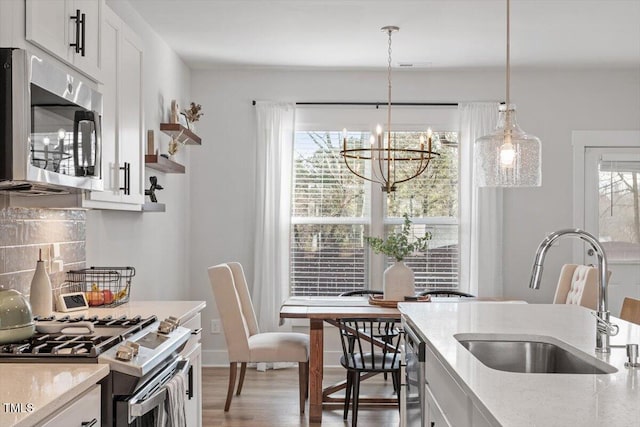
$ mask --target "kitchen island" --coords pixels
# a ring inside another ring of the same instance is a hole
[[[428,304],[400,303],[399,308],[408,327],[426,343],[427,409],[433,412],[427,417],[437,427],[442,425],[463,426],[635,426],[640,425],[640,368],[625,369],[626,353],[623,344],[640,342],[640,326],[614,318],[614,322],[620,326],[620,333],[611,339],[611,354],[597,355],[595,351],[595,319],[588,309],[573,305],[549,305],[537,304],[523,305],[492,303],[467,303],[463,304],[435,303]],[[565,343],[615,368],[617,372],[606,374],[554,374],[509,372],[488,368],[455,339],[466,336],[461,334],[492,334],[507,336],[524,336]]]

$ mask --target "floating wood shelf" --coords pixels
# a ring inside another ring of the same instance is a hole
[[[167,173],[176,173],[185,174],[185,166],[161,156],[156,154],[150,155],[145,155],[145,166],[153,169]]]
[[[186,145],[201,145],[201,138],[194,133],[190,130],[183,126],[178,123],[160,123],[160,130],[164,133],[168,135],[177,140],[177,141]]]
[[[159,203],[147,202],[142,205],[142,211],[145,212],[165,212],[166,205],[163,203]]]

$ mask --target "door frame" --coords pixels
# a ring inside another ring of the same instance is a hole
[[[572,131],[573,161],[573,223],[575,227],[584,229],[585,225],[584,205],[585,201],[585,185],[586,178],[585,163],[585,155],[588,148],[616,148],[640,147],[640,130],[631,131],[599,130],[597,131]],[[582,243],[576,242],[573,246],[573,259],[575,263],[583,263],[584,259],[583,256],[584,252]]]

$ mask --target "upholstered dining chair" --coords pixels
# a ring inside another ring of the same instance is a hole
[[[207,268],[216,303],[220,316],[227,344],[230,366],[228,390],[224,410],[229,411],[235,385],[238,363],[242,364],[236,395],[240,395],[243,385],[247,363],[258,362],[297,362],[299,369],[299,395],[300,413],[304,414],[305,402],[308,392],[309,352],[309,336],[301,333],[287,332],[260,332],[242,266],[236,262],[230,262]]]
[[[557,287],[553,302],[555,304],[577,304],[595,310],[597,309],[598,295],[598,268],[589,266],[573,264],[564,264],[561,270]]]
[[[620,316],[621,319],[640,325],[640,300],[629,297],[625,297],[622,306]]]

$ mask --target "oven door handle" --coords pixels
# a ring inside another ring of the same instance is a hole
[[[167,395],[167,390],[166,383],[176,375],[187,375],[190,365],[189,360],[183,358],[179,358],[161,373],[157,375],[158,381],[146,386],[128,400],[128,417],[130,423],[134,421],[136,417],[142,416],[165,402]],[[140,401],[148,391],[157,387],[161,387],[150,396]],[[168,380],[163,381],[164,376],[163,372],[172,372],[175,368],[175,371]]]

